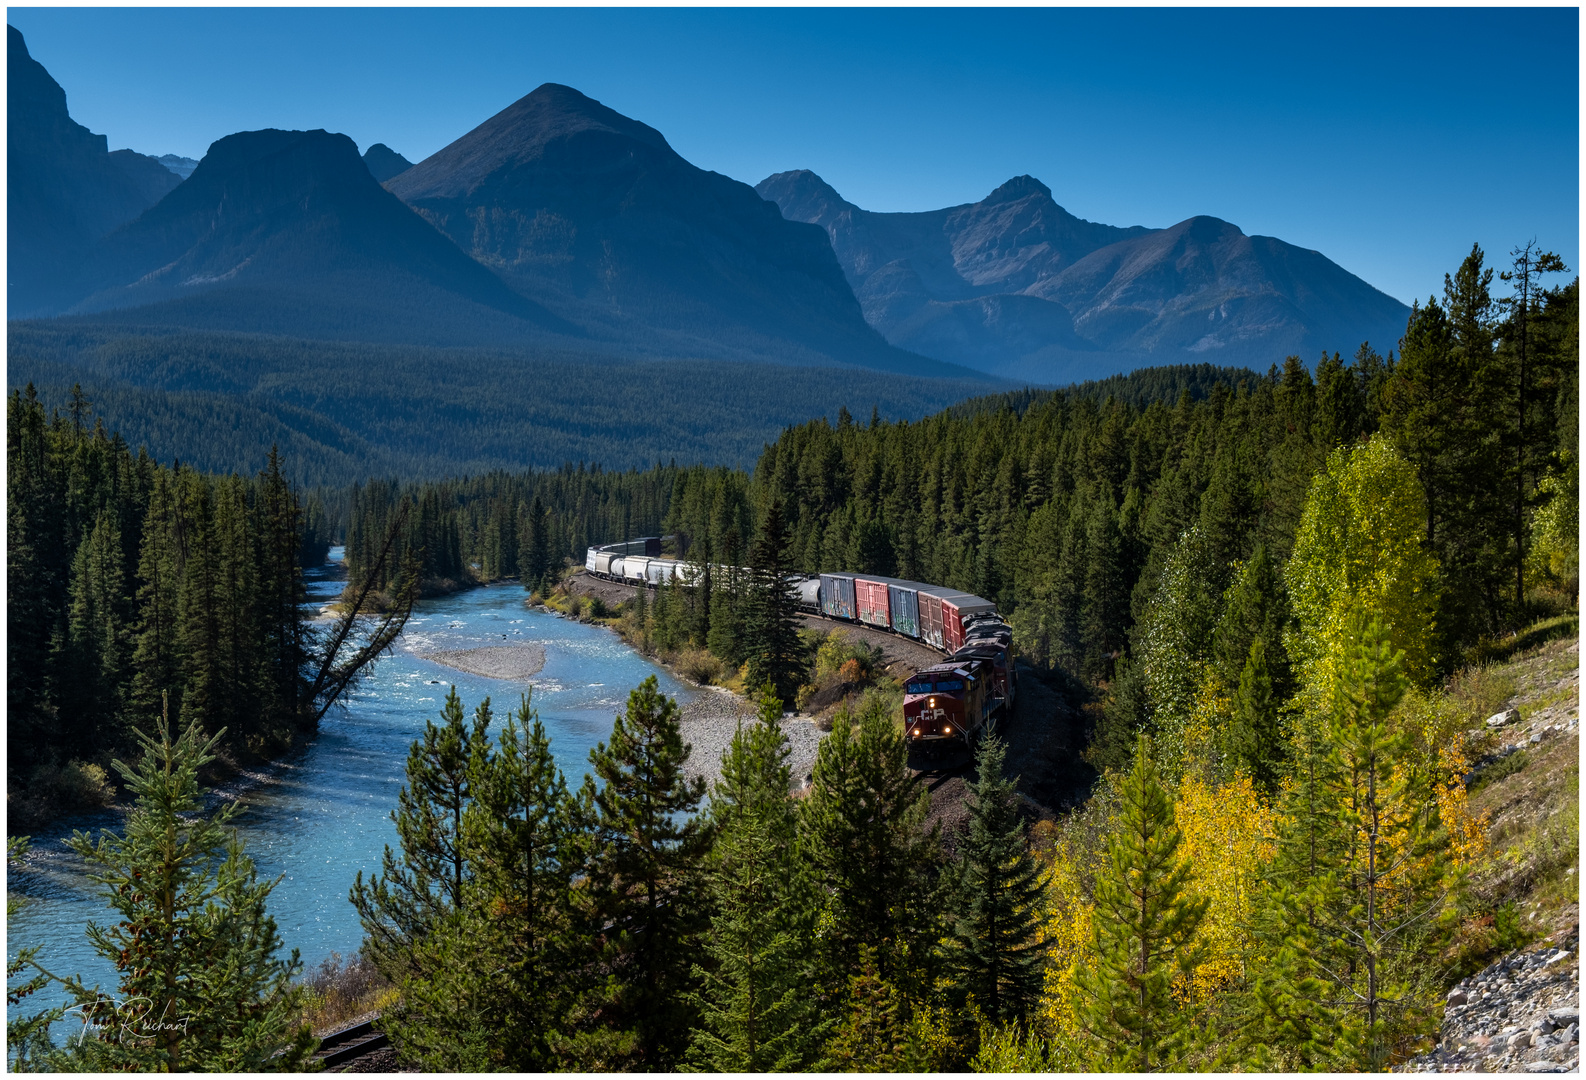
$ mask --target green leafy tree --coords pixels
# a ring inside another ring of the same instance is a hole
[[[1437,664],[1435,626],[1440,584],[1438,563],[1422,543],[1423,493],[1415,471],[1385,438],[1375,437],[1354,447],[1337,449],[1328,457],[1328,468],[1313,481],[1285,575],[1297,626],[1287,637],[1288,653],[1297,660],[1306,699],[1315,708],[1329,692],[1344,654],[1351,648],[1350,613],[1357,607],[1379,612],[1385,628],[1405,650],[1404,671],[1413,680],[1425,682]]]
[[[1006,745],[993,734],[981,740],[976,753],[977,778],[970,786],[969,831],[962,846],[956,884],[952,966],[961,996],[972,999],[987,1021],[997,1024],[1024,1021],[1041,991],[1043,974],[1040,934],[1043,894],[1040,867],[1027,848],[1024,824],[1019,815],[1014,780],[1003,778]]]
[[[1209,902],[1193,893],[1193,867],[1178,853],[1183,837],[1174,820],[1173,804],[1149,755],[1146,738],[1138,739],[1133,767],[1118,786],[1119,811],[1112,824],[1107,871],[1096,883],[1094,923],[1094,965],[1077,967],[1073,975],[1081,996],[1078,1019],[1096,1045],[1097,1067],[1142,1072],[1183,1068],[1196,1042],[1196,1011],[1175,999],[1174,984],[1189,977],[1204,954],[1194,939]]]
[[[37,1063],[45,1067],[110,1071],[252,1071],[299,1068],[315,1041],[296,1021],[300,1003],[290,981],[300,967],[295,950],[285,961],[278,956],[282,942],[265,903],[278,881],[261,882],[232,825],[241,805],[230,802],[212,816],[204,813],[198,774],[223,735],[205,738],[190,724],[173,743],[163,716],[153,737],[137,733],[144,754],[135,766],[114,762],[137,801],[120,835],[106,831],[96,840],[79,831],[68,842],[89,863],[120,923],[112,927],[89,923],[88,940],[121,974],[115,997],[86,986],[76,977],[59,978],[89,1029]]]
[[[810,1065],[830,1022],[818,1019],[807,982],[807,879],[796,853],[796,812],[789,791],[788,742],[780,726],[781,702],[767,689],[762,692],[758,721],[746,730],[741,723],[723,760],[721,777],[712,792],[711,813],[718,833],[706,866],[707,889],[715,912],[705,948],[711,967],[696,965],[694,975],[702,984],[699,1000],[702,1024],[693,1034],[688,1063],[713,1072],[793,1072]]]
[[[684,1052],[697,1014],[692,1006],[692,964],[707,917],[700,900],[700,873],[709,838],[696,812],[705,793],[705,781],[685,775],[691,748],[682,741],[677,703],[661,693],[653,675],[631,692],[625,712],[617,717],[609,740],[589,752],[594,778],[585,778],[585,797],[595,810],[588,889],[601,923],[610,928],[603,961],[612,973],[605,1027],[631,1036],[631,1066],[651,1071],[674,1067]],[[608,1041],[608,1053],[622,1042]]]

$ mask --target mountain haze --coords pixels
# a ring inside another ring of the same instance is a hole
[[[874,213],[849,203],[812,171],[800,170],[768,176],[756,189],[792,219],[820,225],[826,232],[868,320],[896,346],[1008,377],[1051,384],[1096,377],[1142,364],[1207,363],[1264,368],[1290,354],[1309,356],[1324,349],[1349,352],[1365,339],[1393,349],[1408,317],[1408,309],[1318,254],[1269,237],[1250,237],[1219,219],[1197,217],[1167,229],[1119,228],[1078,219],[1057,204],[1046,186],[1028,175],[1014,178],[977,203],[918,213]]]
[[[128,150],[108,151],[107,139],[70,119],[65,91],[28,52],[22,33],[8,25],[7,121],[8,157],[8,313],[13,316],[56,310],[69,298],[77,266],[96,239],[134,217],[180,183],[181,179],[154,159]]]
[[[235,134],[213,144],[190,178],[139,218],[102,240],[92,253],[74,314],[111,313],[114,322],[289,334],[330,339],[455,344],[497,343],[546,332],[577,333],[512,290],[410,211],[371,176],[349,137],[324,132],[268,130]]]

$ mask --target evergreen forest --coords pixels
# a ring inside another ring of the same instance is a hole
[[[61,1015],[16,1006],[53,979],[91,1005],[88,988],[45,972],[26,950],[13,963],[9,1040],[17,1069],[297,1067],[325,995],[285,958],[250,862],[199,803],[198,770],[219,753],[268,753],[313,722],[391,639],[417,595],[505,579],[566,610],[588,545],[658,535],[699,569],[693,586],[639,590],[612,619],[642,649],[713,656],[755,700],[709,785],[692,772],[677,705],[650,678],[632,691],[580,780],[562,775],[530,695],[506,709],[450,694],[411,749],[382,867],[349,883],[364,934],[358,994],[406,1062],[429,1071],[1381,1071],[1425,1050],[1437,1033],[1448,986],[1527,939],[1512,905],[1473,885],[1494,857],[1471,798],[1479,748],[1458,675],[1535,626],[1578,627],[1578,288],[1557,257],[1526,245],[1499,275],[1478,247],[1412,315],[1400,342],[1249,372],[1194,368],[1146,372],[1077,388],[986,396],[918,420],[815,419],[785,428],[748,470],[695,463],[611,471],[585,466],[295,490],[276,457],[254,478],[163,468],[94,422],[81,390],[64,413],[14,392],[9,413],[12,768],[85,770],[73,747],[101,744],[140,761],[116,766],[138,802],[122,837],[72,843],[98,866],[136,940],[97,931],[128,992],[146,992],[198,1017],[190,1032],[52,1046],[45,1032]],[[894,685],[879,677],[836,710],[807,780],[791,774],[785,712],[833,662],[832,639],[798,630],[789,588],[795,574],[849,569],[958,587],[996,601],[1025,669],[1082,722],[1087,784],[1058,814],[1032,811],[1003,733],[980,739],[962,776],[965,825],[948,830],[932,817],[931,778],[911,768]],[[143,881],[188,881],[239,920],[194,935],[231,977],[208,1007],[177,997],[192,958]],[[349,634],[359,611],[379,627],[347,656],[301,617],[302,573],[335,539],[347,544]],[[1578,873],[1578,823],[1568,837],[1534,879]],[[181,818],[196,838],[189,852],[163,841]]]

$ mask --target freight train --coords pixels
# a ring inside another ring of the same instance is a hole
[[[907,637],[947,654],[947,660],[914,673],[905,682],[904,716],[910,747],[930,751],[971,746],[994,717],[1011,709],[1017,692],[1017,676],[1011,645],[1011,631],[991,601],[954,589],[888,577],[856,573],[826,573],[797,577],[795,587],[800,608],[828,619],[851,622]],[[585,571],[595,576],[632,585],[689,584],[698,566],[662,555],[664,537],[649,537],[587,549]],[[712,566],[713,577],[748,573],[740,568]]]

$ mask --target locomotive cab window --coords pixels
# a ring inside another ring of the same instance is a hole
[[[911,682],[907,684],[906,692],[912,694],[920,694],[931,693],[933,689],[933,684],[929,682]]]
[[[964,680],[954,679],[937,682],[936,687],[937,691],[946,691],[963,690],[965,687]]]

